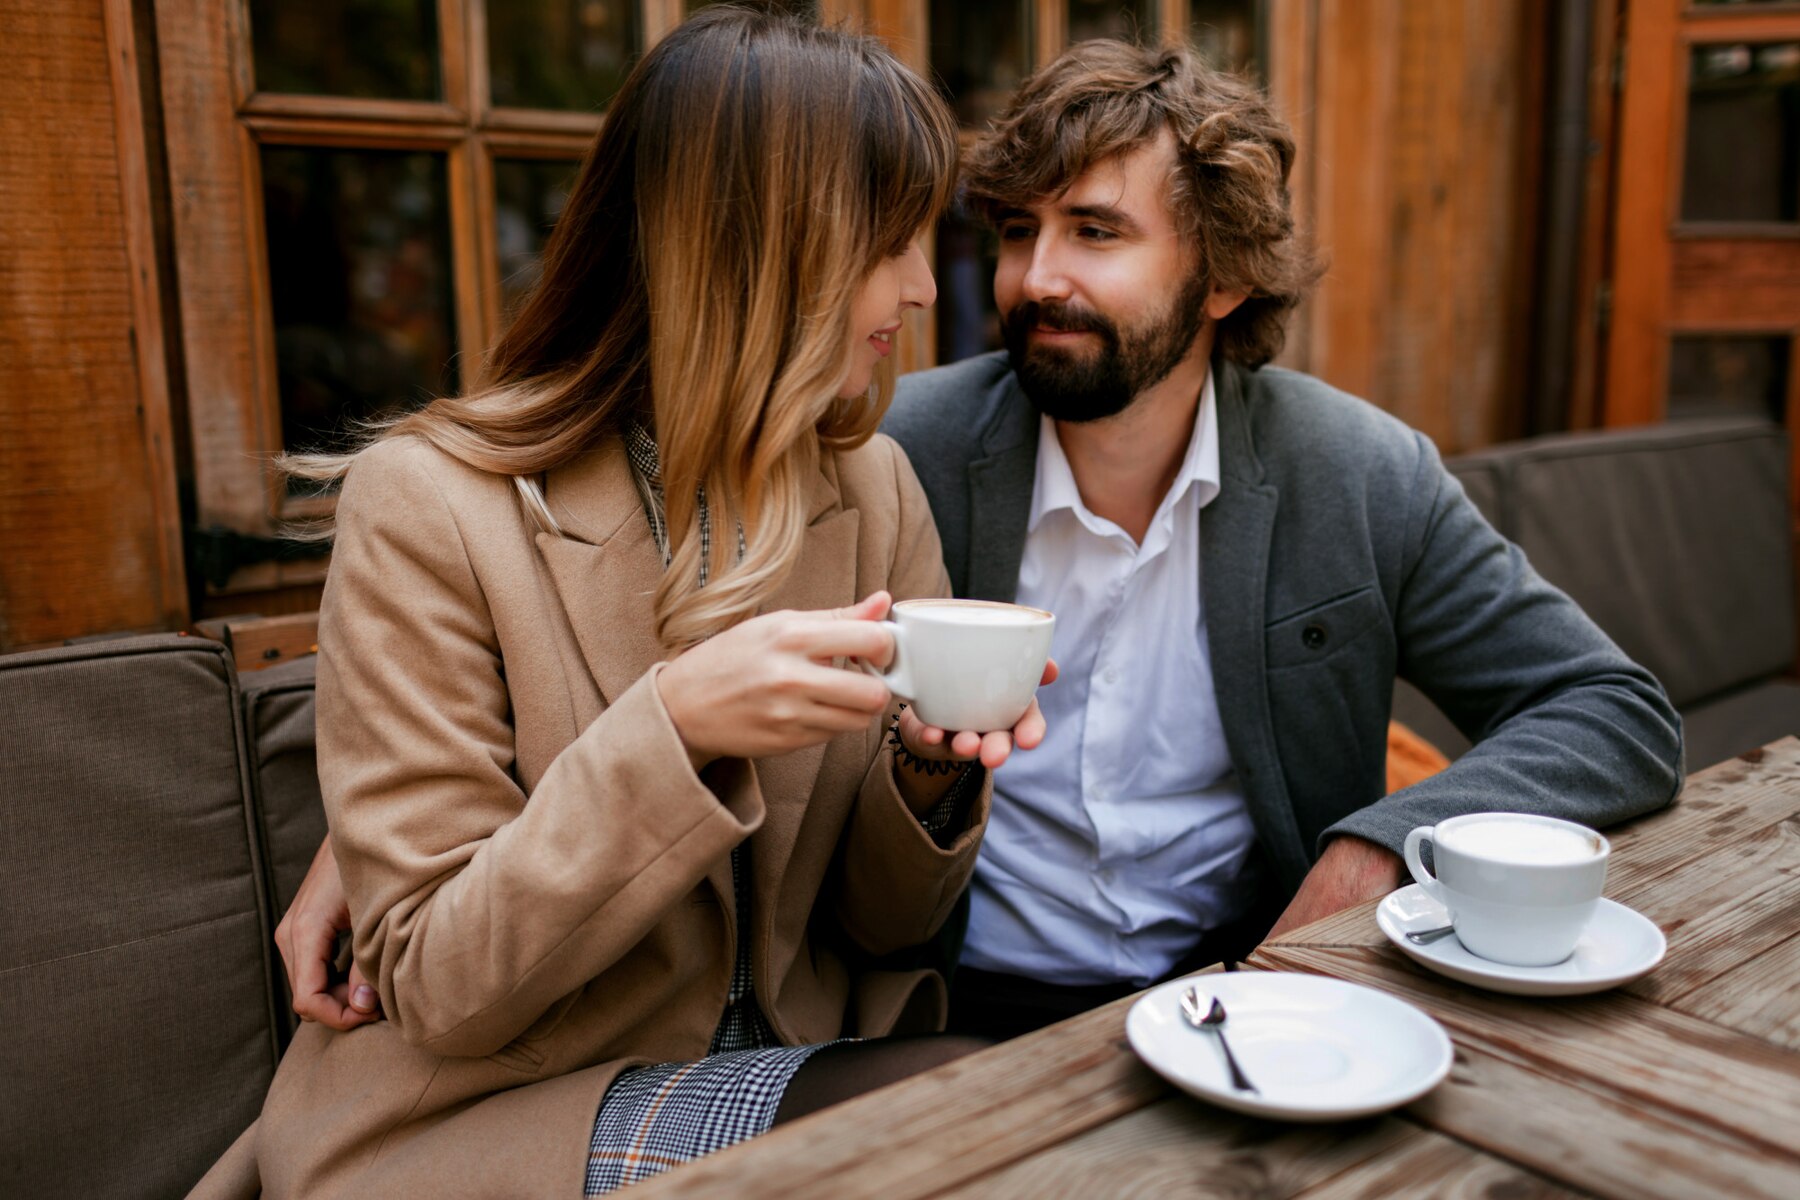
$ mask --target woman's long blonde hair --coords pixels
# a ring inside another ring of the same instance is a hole
[[[944,207],[953,186],[957,147],[953,117],[933,90],[874,41],[778,15],[722,7],[700,13],[663,39],[634,69],[612,105],[544,251],[542,274],[466,395],[440,399],[371,431],[369,440],[415,435],[477,469],[513,476],[537,526],[560,534],[537,477],[577,458],[635,417],[653,429],[659,446],[672,561],[654,597],[658,637],[673,649],[688,646],[751,615],[787,575],[799,553],[821,448],[853,448],[871,437],[891,397],[892,368],[880,371],[868,396],[836,398],[852,364],[851,309],[863,280],[883,258],[900,253]],[[281,465],[295,477],[328,483],[343,478],[354,453],[285,456]],[[704,488],[711,531],[707,588],[698,588],[701,545],[697,493]]]

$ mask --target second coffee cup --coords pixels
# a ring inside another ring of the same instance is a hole
[[[920,720],[952,732],[1010,730],[1028,709],[1049,655],[1056,618],[1049,612],[1021,605],[975,600],[917,600],[895,603],[885,623],[894,638],[895,656],[886,672],[865,668],[884,681],[896,696],[911,703]]]

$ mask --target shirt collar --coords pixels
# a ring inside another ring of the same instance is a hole
[[[1203,508],[1217,497],[1221,487],[1217,406],[1212,372],[1209,368],[1201,390],[1196,421],[1179,472],[1160,504],[1153,523],[1160,522],[1191,486],[1198,491],[1198,506]],[[1098,520],[1083,503],[1052,419],[1042,415],[1032,505],[1027,533],[1034,532],[1045,516],[1066,508],[1092,528]]]

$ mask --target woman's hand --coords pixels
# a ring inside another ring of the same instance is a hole
[[[916,757],[936,761],[969,761],[977,759],[990,770],[998,768],[1007,760],[1014,748],[1029,750],[1040,744],[1046,732],[1046,724],[1034,695],[1026,712],[1010,731],[996,731],[983,734],[969,731],[950,732],[919,720],[910,706],[901,713],[898,732],[906,749]],[[1055,660],[1047,660],[1039,687],[1054,683],[1059,673]]]
[[[752,618],[680,654],[657,675],[658,691],[696,770],[718,757],[755,758],[778,755],[830,740],[840,734],[864,729],[885,710],[890,698],[886,685],[872,676],[832,665],[837,658],[860,658],[882,667],[893,658],[893,637],[880,622],[888,612],[890,596],[878,591],[853,607],[831,610],[778,612]]]
[[[275,931],[275,942],[282,957],[296,1014],[306,1021],[316,1021],[335,1030],[346,1031],[382,1018],[378,996],[353,961],[345,978],[333,980],[336,937],[352,928],[340,872],[326,835],[294,899]]]

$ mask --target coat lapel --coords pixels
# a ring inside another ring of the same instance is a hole
[[[1288,799],[1274,741],[1265,668],[1265,596],[1272,532],[1279,504],[1279,490],[1265,482],[1254,449],[1242,376],[1237,368],[1215,359],[1215,395],[1218,406],[1222,485],[1218,497],[1201,512],[1202,587],[1207,635],[1222,725],[1263,849],[1289,888],[1297,887],[1309,866]]]
[[[1007,387],[981,441],[984,455],[968,464],[970,500],[966,578],[952,581],[959,597],[1011,602],[1015,599],[1027,534],[1034,487],[1040,420],[1010,374]]]

